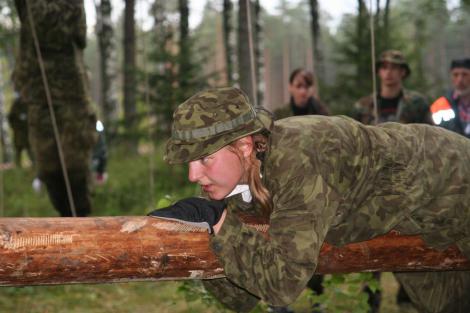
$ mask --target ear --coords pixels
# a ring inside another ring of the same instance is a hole
[[[293,91],[293,84],[289,83],[288,86],[288,91],[291,95]]]
[[[401,79],[403,80],[406,76],[406,70],[403,68],[401,68],[400,75]]]
[[[237,146],[240,151],[241,151],[244,158],[248,158],[252,153],[254,149],[254,144],[252,136],[246,136],[239,139],[238,138]]]

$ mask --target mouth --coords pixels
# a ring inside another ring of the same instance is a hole
[[[202,188],[204,192],[210,192],[212,188],[212,185],[208,184],[206,185],[201,185]]]

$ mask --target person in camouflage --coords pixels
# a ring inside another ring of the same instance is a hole
[[[403,88],[402,82],[412,73],[409,66],[401,51],[389,50],[382,53],[376,65],[378,75],[380,79],[380,88],[377,96],[378,114],[378,123],[386,122],[417,123],[425,123],[432,124],[431,118],[429,112],[429,105],[422,95],[414,91]],[[367,125],[375,124],[373,95],[369,95],[358,100],[354,105],[354,110],[353,117],[357,120]]]
[[[383,123],[377,126],[368,126],[347,117],[304,116],[287,118],[274,122],[266,111],[252,106],[244,93],[235,88],[221,88],[200,92],[179,105],[173,116],[172,134],[166,146],[165,158],[170,164],[189,163],[189,180],[200,185],[209,199],[184,199],[161,211],[153,211],[150,215],[174,218],[189,222],[206,222],[211,228],[210,246],[224,268],[226,278],[205,281],[206,287],[226,306],[239,312],[249,312],[260,299],[274,306],[283,306],[295,301],[315,271],[321,246],[325,242],[338,246],[371,239],[393,229],[404,235],[420,235],[429,246],[441,249],[454,244],[470,259],[470,140],[444,129],[422,124]],[[470,312],[470,272],[396,273],[420,312]],[[250,212],[264,217],[270,224],[267,236],[242,223],[238,216],[242,212]],[[247,202],[245,206],[238,206],[240,196]]]
[[[29,143],[28,136],[27,113],[27,107],[25,103],[21,99],[17,93],[15,93],[15,97],[8,116],[8,120],[14,136],[15,158],[15,162],[18,167],[21,167],[22,151],[25,149],[31,161],[34,159],[31,150]]]
[[[317,114],[324,115],[330,115],[329,108],[318,99],[314,97],[314,88],[315,83],[313,73],[301,68],[296,68],[291,74],[289,78],[289,88],[290,99],[288,104],[274,111],[274,115],[276,119],[280,119],[292,116],[307,115],[313,115]]]
[[[389,50],[382,53],[376,65],[378,75],[380,79],[380,88],[377,96],[378,116],[378,123],[390,121],[405,123],[426,123],[431,124],[428,104],[424,97],[415,91],[404,89],[402,83],[411,73],[410,68],[404,56],[400,51],[394,50]],[[360,99],[355,103],[353,117],[359,121],[367,125],[375,124],[374,107],[374,102],[373,95],[369,95]],[[379,311],[381,299],[381,290],[373,292],[367,287],[366,291],[369,295],[369,303],[373,313]],[[403,287],[400,285],[396,300],[400,304],[410,303],[410,300]],[[377,280],[380,280],[380,273],[373,273]]]
[[[21,23],[20,42],[20,55],[18,59],[18,79],[21,97],[28,106],[28,116],[29,138],[35,158],[39,178],[45,183],[51,201],[61,216],[71,216],[72,214],[68,199],[58,153],[58,146],[55,139],[38,59],[36,54],[32,29],[28,14],[31,13],[38,39],[58,127],[62,147],[75,205],[78,216],[87,216],[91,210],[89,191],[89,166],[91,158],[91,152],[96,140],[95,126],[96,118],[90,106],[82,56],[86,41],[86,25],[83,1],[75,0],[58,0],[54,1],[40,0],[31,1],[16,0],[15,3]]]
[[[293,116],[310,115],[330,115],[330,112],[327,106],[315,96],[315,81],[313,73],[307,70],[298,67],[297,69],[293,70],[289,77],[289,84],[288,88],[290,96],[289,103],[278,109],[273,112],[275,120]],[[319,295],[323,293],[323,275],[314,275],[308,283],[307,285],[315,294]],[[286,313],[293,312],[288,308],[269,308],[269,312],[280,313]],[[314,306],[318,306],[317,302]]]

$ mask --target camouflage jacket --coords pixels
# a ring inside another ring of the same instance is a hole
[[[31,29],[28,17],[27,3],[33,17],[34,25],[38,40],[52,98],[54,105],[61,105],[73,103],[77,106],[83,106],[89,101],[88,94],[88,88],[86,84],[83,57],[83,50],[86,44],[86,21],[83,1],[75,0],[57,0],[53,1],[41,0],[32,1],[14,0],[21,23],[20,38],[20,47],[17,61],[15,83],[21,95],[22,100],[31,103],[47,106],[45,99],[46,97]]]
[[[91,150],[96,141],[95,127],[96,119],[95,114],[90,105],[89,92],[84,69],[83,52],[86,42],[86,21],[83,1],[77,0],[57,0],[53,1],[41,0],[30,1],[20,0],[14,0],[21,23],[19,52],[14,76],[15,84],[20,94],[20,98],[28,105],[28,123],[30,144],[36,159],[37,170],[40,178],[47,173],[56,172],[61,170],[59,157],[56,144],[39,63],[35,48],[32,25],[36,33],[46,75],[54,112],[59,130],[62,148],[68,169],[80,173],[86,173],[91,159]],[[33,25],[28,17],[28,12],[31,12]]]
[[[379,118],[379,123],[386,122],[417,123],[423,123],[432,124],[432,122],[429,110],[429,104],[421,94],[410,90],[403,89],[403,95],[399,101],[396,115],[387,121],[382,118]],[[354,105],[354,110],[353,117],[364,124],[371,125],[374,123],[374,112],[373,95],[369,95],[358,100]],[[380,114],[380,106],[381,108],[380,98],[378,98],[379,116]]]
[[[272,196],[274,206],[270,219],[270,226],[268,238],[242,223],[237,216],[237,204],[229,200],[227,216],[219,233],[210,239],[210,245],[223,266],[227,278],[205,282],[208,289],[230,308],[242,312],[248,312],[260,298],[270,304],[281,306],[293,302],[305,287],[315,270],[320,249],[324,241],[337,245],[367,240],[395,229],[405,234],[420,234],[429,245],[440,248],[456,243],[466,255],[470,257],[470,177],[470,141],[459,135],[440,128],[419,124],[384,123],[378,126],[367,126],[346,117],[302,116],[276,121],[270,139],[270,145],[263,164],[263,181]],[[300,153],[292,154],[293,149]]]

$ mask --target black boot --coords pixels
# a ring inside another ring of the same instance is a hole
[[[400,283],[396,299],[397,304],[401,305],[403,304],[407,304],[411,303],[411,300],[404,288]]]

